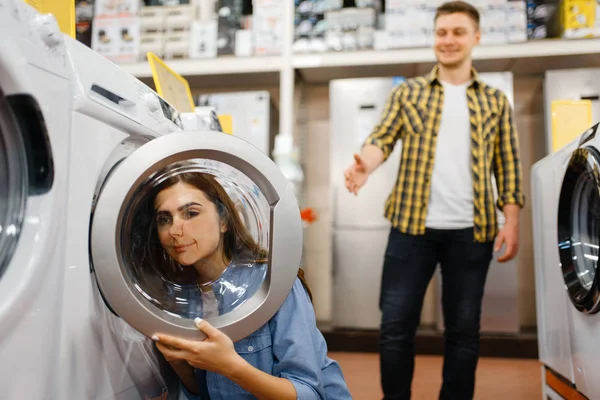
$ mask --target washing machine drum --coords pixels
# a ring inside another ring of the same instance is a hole
[[[205,338],[192,321],[197,317],[205,319],[224,332],[234,341],[246,337],[268,321],[277,311],[289,293],[296,278],[300,262],[302,245],[302,228],[297,201],[291,187],[275,164],[261,151],[241,139],[219,132],[193,132],[187,131],[160,137],[145,144],[121,162],[107,178],[97,199],[92,219],[91,240],[91,259],[100,290],[108,306],[119,316],[145,335],[164,333],[192,339]]]

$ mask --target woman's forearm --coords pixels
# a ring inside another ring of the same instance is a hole
[[[296,389],[289,379],[282,378],[273,376],[262,371],[247,363],[244,359],[240,358],[239,363],[227,375],[227,377],[241,387],[255,396],[260,400],[296,400],[297,396]]]
[[[175,361],[170,361],[169,363],[187,390],[193,394],[198,395],[200,391],[198,386],[194,372],[193,367],[184,360],[177,360]]]

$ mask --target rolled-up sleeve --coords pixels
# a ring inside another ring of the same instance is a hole
[[[297,398],[302,400],[341,399],[351,399],[340,368],[337,362],[328,358],[325,340],[316,326],[316,321],[313,308],[309,298],[300,281],[296,279],[292,289],[284,303],[270,322],[270,327],[272,335],[274,361],[273,375],[290,380],[297,392]]]
[[[525,197],[523,191],[523,183],[522,168],[520,154],[518,133],[515,124],[512,110],[509,101],[503,93],[500,98],[501,109],[498,134],[496,139],[494,155],[494,172],[496,179],[498,190],[498,200],[497,204],[498,208],[502,210],[506,204],[515,204],[523,208],[525,201]]]
[[[384,155],[384,162],[392,152],[397,141],[400,137],[402,128],[401,105],[401,96],[405,84],[400,84],[393,89],[389,95],[383,112],[378,123],[362,145],[373,145],[381,149]]]

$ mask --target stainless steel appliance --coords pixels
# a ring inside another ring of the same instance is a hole
[[[216,114],[224,114],[231,115],[233,134],[245,140],[258,148],[264,153],[270,156],[274,143],[274,136],[273,132],[277,133],[278,119],[278,113],[271,100],[270,92],[266,91],[249,91],[245,92],[217,93],[200,95],[198,99],[200,106],[210,106],[215,107]]]
[[[333,327],[378,328],[380,320],[378,301],[383,260],[390,224],[383,216],[384,203],[394,184],[400,159],[401,146],[399,142],[389,159],[372,174],[358,196],[351,195],[345,188],[343,173],[345,168],[352,162],[354,153],[359,152],[362,144],[380,118],[385,106],[386,99],[394,86],[393,78],[367,78],[365,79],[335,80],[330,82],[331,170],[333,241],[333,290],[332,321]]]

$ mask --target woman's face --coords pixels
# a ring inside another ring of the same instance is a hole
[[[193,186],[180,182],[160,192],[155,199],[156,221],[159,240],[168,255],[180,264],[186,266],[192,265],[201,260],[207,260],[222,261],[222,252],[220,248],[221,236],[226,230],[226,226],[221,221],[215,204],[208,200],[204,193]]]

